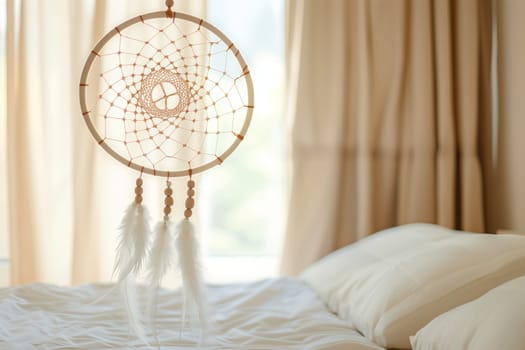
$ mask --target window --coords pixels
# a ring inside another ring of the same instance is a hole
[[[284,121],[283,97],[284,93],[284,0],[208,0],[208,20],[222,30],[239,48],[250,68],[255,90],[255,107],[252,122],[246,138],[223,166],[212,169],[202,177],[200,203],[201,228],[205,236],[204,244],[206,254],[205,265],[208,280],[214,282],[238,281],[273,276],[276,272],[283,229],[285,196]]]

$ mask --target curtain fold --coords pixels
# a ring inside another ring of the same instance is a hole
[[[495,58],[492,72],[492,77],[487,75],[481,78],[487,80],[492,78],[497,89],[493,90],[493,107],[494,115],[486,114],[481,127],[484,133],[484,153],[483,165],[485,170],[484,185],[486,199],[487,227],[493,231],[504,229],[510,229],[522,233],[525,229],[525,188],[522,183],[525,176],[525,164],[523,154],[525,147],[525,139],[522,134],[525,129],[525,119],[523,115],[525,108],[525,100],[522,95],[525,88],[525,42],[522,37],[525,32],[525,23],[522,18],[525,11],[525,2],[512,0],[493,1],[494,16],[495,20],[493,33],[495,41],[493,53]]]
[[[72,204],[67,194],[71,189],[71,184],[63,181],[67,172],[62,171],[62,160],[70,157],[71,148],[55,147],[69,137],[70,117],[59,122],[58,114],[67,115],[71,101],[48,98],[38,91],[45,89],[58,95],[67,94],[71,85],[68,81],[69,67],[68,51],[64,53],[46,49],[47,45],[57,48],[68,41],[68,22],[49,19],[62,18],[67,14],[67,1],[61,1],[60,6],[53,10],[37,1],[8,1],[7,56],[7,131],[8,192],[11,265],[11,281],[15,283],[27,283],[31,281],[23,276],[46,275],[44,270],[53,270],[57,276],[67,276],[70,270],[62,261],[67,261],[70,241],[63,228],[71,225],[70,216],[56,217],[46,209],[54,207],[58,212]],[[61,253],[64,260],[54,264],[51,258]],[[43,250],[39,248],[47,244],[53,245],[53,249]],[[40,235],[34,234],[44,230],[44,226],[51,229]],[[46,41],[40,40],[47,35],[53,38]]]
[[[123,211],[133,197],[134,178],[138,175],[122,167],[101,151],[91,137],[80,114],[78,98],[78,84],[82,67],[91,49],[104,33],[132,16],[165,9],[164,1],[146,2],[118,0],[50,1],[26,0],[7,0],[8,7],[7,40],[7,102],[7,162],[11,284],[39,282],[63,284],[103,281],[109,280],[113,261],[116,231]],[[173,9],[205,17],[206,0],[176,1]],[[161,191],[152,191],[148,204],[153,210],[159,207]]]
[[[479,156],[479,118],[490,83],[480,78],[486,76],[488,53],[483,44],[490,40],[486,18],[490,18],[490,1],[409,0],[329,0],[292,0],[289,7],[290,24],[288,39],[290,80],[288,115],[293,118],[292,141],[292,187],[290,196],[289,217],[281,267],[283,273],[294,274],[327,253],[376,231],[392,226],[412,222],[429,222],[479,232],[484,230],[482,178]]]

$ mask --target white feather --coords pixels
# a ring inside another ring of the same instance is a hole
[[[138,273],[141,269],[146,256],[149,241],[151,233],[151,228],[149,211],[147,209],[144,205],[139,205],[137,209],[137,214],[135,230],[134,235],[134,243],[133,266],[133,272]]]
[[[184,299],[183,326],[185,322],[185,314],[187,310],[194,309],[197,313],[201,327],[205,329],[209,328],[209,322],[207,313],[208,309],[207,301],[200,263],[200,255],[198,242],[196,238],[192,223],[187,219],[183,219],[178,225],[176,230],[177,234],[176,242],[183,285]]]
[[[145,255],[150,232],[149,225],[149,216],[146,208],[140,204],[133,202],[127,209],[119,228],[120,232],[117,248],[115,264],[113,274],[117,274],[118,281],[117,284],[120,290],[130,327],[137,336],[144,338],[143,326],[140,320],[139,307],[133,275],[137,272],[141,265]]]
[[[126,210],[123,218],[119,227],[120,234],[119,235],[119,239],[116,250],[116,256],[112,275],[118,274],[120,280],[121,273],[129,263],[133,249],[133,237],[132,237],[136,221],[136,211],[137,205],[134,201]]]
[[[134,281],[131,276],[127,276],[119,285],[124,304],[129,325],[134,334],[141,339],[145,340],[144,326],[140,320],[141,319],[140,315],[139,306],[137,300],[137,289]]]
[[[116,266],[118,273],[118,283],[122,282],[131,272],[137,273],[141,270],[146,254],[151,230],[150,225],[150,218],[149,213],[146,207],[140,204],[134,204],[130,205],[135,207],[135,214],[131,223],[124,223],[124,220],[127,220],[128,213],[126,213],[121,227],[126,227],[128,231],[121,230],[121,236],[117,251],[118,260],[120,263]],[[124,253],[120,252],[123,250],[129,254],[128,259],[121,259],[124,257]]]
[[[153,240],[151,248],[149,252],[147,281],[148,291],[148,295],[147,312],[150,323],[153,324],[156,307],[156,293],[163,277],[167,271],[173,264],[175,260],[175,256],[173,238],[173,226],[172,222],[168,220],[157,223],[154,232]]]

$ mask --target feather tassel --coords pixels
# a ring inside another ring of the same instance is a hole
[[[173,237],[173,223],[168,219],[167,218],[157,224],[154,231],[154,235],[152,244],[149,255],[147,281],[148,289],[148,298],[147,309],[148,319],[151,325],[154,325],[156,306],[156,293],[163,277],[175,261]]]
[[[136,209],[138,205],[134,201],[126,210],[123,218],[119,227],[119,238],[116,251],[116,257],[113,271],[112,276],[118,275],[120,277],[117,279],[121,280],[120,276],[122,275],[122,272],[129,263],[133,249],[133,242],[132,235],[134,228],[136,220]]]
[[[125,308],[128,321],[130,328],[135,335],[141,339],[145,340],[146,338],[143,325],[141,321],[140,313],[137,295],[137,290],[136,285],[134,280],[131,276],[127,276],[119,285]]]
[[[149,225],[149,215],[147,209],[135,200],[127,209],[119,228],[120,232],[113,274],[117,274],[117,284],[120,290],[124,304],[130,327],[137,336],[144,338],[143,328],[140,317],[138,301],[134,279],[131,275],[135,275],[139,270],[145,257],[150,230]]]
[[[133,256],[132,271],[137,274],[141,269],[146,256],[151,230],[150,217],[149,212],[144,205],[139,205],[137,209],[137,218],[134,235],[134,252]]]
[[[186,312],[189,310],[196,310],[200,324],[203,329],[208,329],[210,324],[207,315],[207,308],[208,308],[205,290],[200,263],[198,242],[196,238],[193,225],[188,218],[184,218],[178,225],[176,230],[177,234],[176,243],[183,285],[184,298],[183,315],[183,325],[185,324]]]
[[[140,204],[133,203],[132,205],[135,209],[135,214],[131,223],[123,222],[121,232],[120,241],[117,250],[117,263],[115,267],[118,273],[118,283],[122,282],[131,272],[138,273],[141,269],[146,255],[150,232],[150,218],[149,213],[146,207]],[[122,260],[122,250],[128,253],[128,259]],[[128,221],[128,212],[123,219]]]

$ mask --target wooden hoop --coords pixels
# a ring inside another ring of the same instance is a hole
[[[202,172],[222,163],[237,147],[244,138],[246,134],[252,118],[254,102],[253,82],[245,61],[240,52],[226,35],[217,28],[208,22],[196,17],[183,13],[177,13],[173,12],[168,16],[166,11],[159,11],[135,17],[124,22],[106,34],[96,45],[89,55],[82,72],[79,87],[79,96],[82,115],[91,133],[99,145],[111,156],[125,165],[143,173],[147,173],[155,176],[170,177],[190,176],[194,174]],[[108,145],[97,131],[90,117],[90,112],[87,108],[86,99],[87,78],[93,63],[98,54],[108,41],[118,34],[124,29],[144,20],[171,17],[173,21],[180,19],[195,23],[207,29],[223,41],[233,53],[241,68],[243,67],[246,82],[248,97],[248,101],[246,107],[247,111],[244,123],[239,134],[235,138],[230,147],[212,161],[201,165],[195,168],[189,168],[185,170],[178,171],[158,170],[137,164],[130,160],[125,158],[116,152]]]

